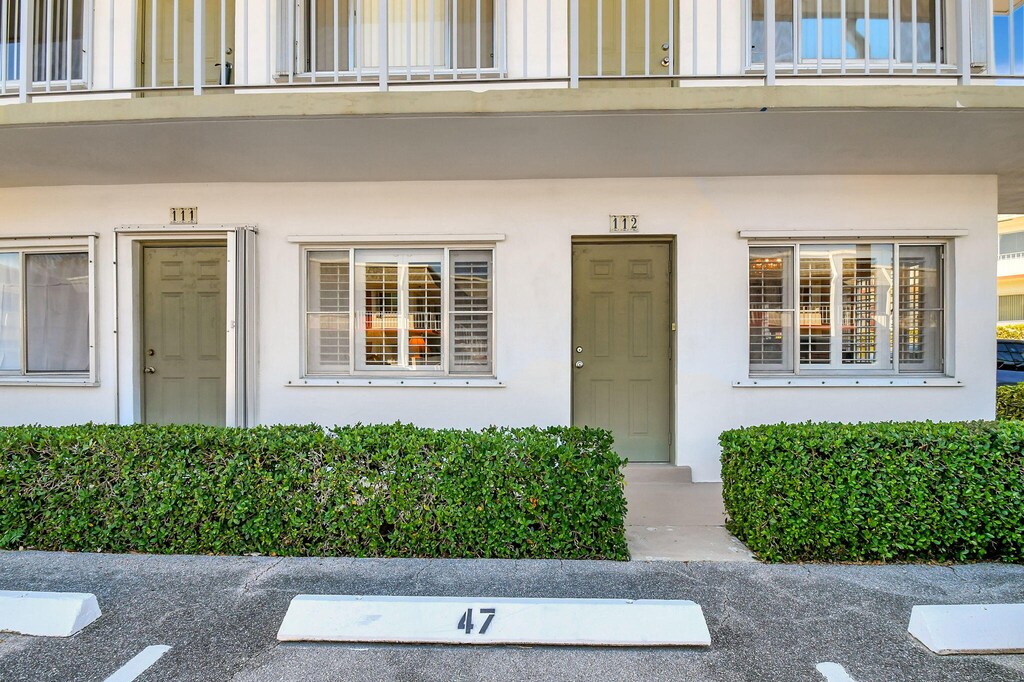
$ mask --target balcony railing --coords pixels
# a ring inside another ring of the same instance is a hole
[[[1024,84],[1024,0],[0,0],[0,103],[85,91],[113,96],[305,87],[381,89],[422,86],[507,87],[581,87],[598,80],[678,86],[752,81],[770,85],[812,79],[883,77],[908,82],[947,80],[962,83]]]

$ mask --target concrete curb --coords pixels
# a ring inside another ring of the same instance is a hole
[[[67,637],[75,634],[97,619],[101,614],[96,597],[92,594],[80,593],[10,591],[0,591],[0,631],[34,636]]]

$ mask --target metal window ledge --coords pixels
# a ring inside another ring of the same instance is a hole
[[[465,378],[445,377],[423,378],[400,378],[383,377],[381,378],[341,378],[337,379],[323,378],[302,378],[287,382],[286,387],[410,387],[433,388],[502,388],[507,384],[492,378]]]
[[[100,386],[100,382],[86,379],[79,380],[60,378],[0,378],[0,386],[26,386],[71,387],[96,387]]]
[[[746,388],[835,387],[960,387],[964,385],[963,381],[949,377],[802,377],[760,377],[743,379],[732,382],[733,387],[740,388]]]

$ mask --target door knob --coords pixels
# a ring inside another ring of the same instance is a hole
[[[149,374],[155,374],[156,372],[155,368],[154,368],[150,366],[146,366],[145,368],[144,366],[144,373]]]
[[[584,362],[582,361],[576,361],[575,363],[575,367],[577,368],[581,368],[584,366]]]

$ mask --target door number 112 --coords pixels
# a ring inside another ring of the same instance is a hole
[[[473,609],[469,608],[463,613],[456,628],[465,632],[465,634],[471,634],[474,628],[473,617]],[[495,616],[496,609],[492,608],[480,609],[480,616],[487,616],[479,630],[478,634],[485,634]]]

